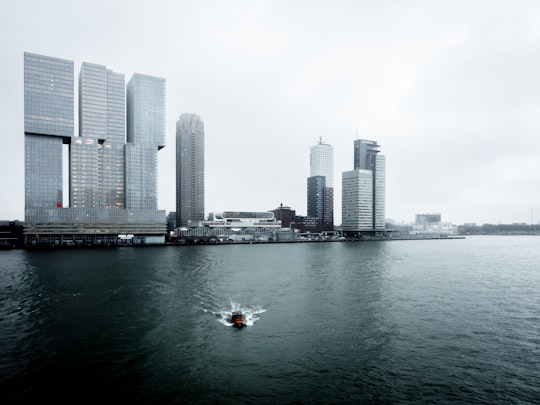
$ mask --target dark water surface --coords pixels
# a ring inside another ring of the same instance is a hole
[[[281,244],[138,248],[33,252],[17,250],[0,252],[0,402],[49,400],[76,403],[120,400],[126,403],[247,403],[259,404],[328,403],[540,403],[540,237],[500,236],[447,240]],[[240,330],[228,326],[227,315],[236,308],[248,314],[248,326]]]

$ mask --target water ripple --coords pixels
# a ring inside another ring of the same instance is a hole
[[[111,399],[127,402],[214,403],[535,403],[540,396],[538,373],[540,366],[540,271],[540,238],[487,238],[449,241],[432,241],[224,246],[201,246],[170,248],[116,249],[102,251],[0,252],[0,389],[2,402],[76,398],[85,393],[86,399],[97,401],[111,391]],[[232,310],[241,310],[248,315],[250,326],[238,331],[227,326]]]

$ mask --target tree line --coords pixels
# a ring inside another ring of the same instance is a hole
[[[530,224],[519,223],[521,224],[485,224],[481,225],[473,224],[466,224],[458,227],[458,233],[462,235],[487,235],[485,234],[494,235],[506,235],[511,234],[515,235],[518,234],[529,235],[540,234],[540,224],[528,225]]]

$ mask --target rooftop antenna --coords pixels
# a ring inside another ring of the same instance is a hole
[[[320,140],[319,143],[322,144],[323,143],[322,140],[322,136],[320,136]]]

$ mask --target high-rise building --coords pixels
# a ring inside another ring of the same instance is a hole
[[[177,226],[187,226],[189,221],[200,221],[204,220],[204,189],[205,185],[204,176],[204,123],[197,114],[186,113],[181,115],[177,121],[176,132],[176,204]]]
[[[157,152],[165,146],[165,79],[136,73],[129,81],[127,87],[127,133],[126,156],[126,207],[137,209],[157,209]]]
[[[333,147],[323,142],[321,137],[318,143],[310,148],[310,176],[325,176],[326,187],[333,188]]]
[[[347,231],[376,231],[385,229],[385,157],[379,154],[379,146],[376,142],[360,139],[354,141],[354,170],[342,173],[342,230]]]
[[[29,53],[24,53],[25,120],[25,239],[27,244],[82,244],[119,243],[119,239],[133,243],[157,243],[164,241],[165,225],[165,211],[157,211],[157,151],[164,146],[165,94],[164,79],[145,76],[143,81],[151,82],[151,86],[135,85],[128,102],[133,107],[126,113],[125,75],[112,71],[101,65],[83,62],[79,77],[79,134],[74,134],[74,70],[72,61]],[[64,149],[69,152],[69,207],[63,207]],[[136,156],[142,163],[129,154],[127,159],[126,136],[126,117],[133,130],[128,136],[129,145],[135,145],[146,152]],[[141,190],[142,200],[149,203],[127,205],[127,191]],[[141,165],[147,172],[141,173],[136,170]],[[139,176],[127,176],[135,171]]]
[[[38,209],[50,209],[62,207],[63,201],[63,171],[62,160],[64,143],[68,143],[74,133],[74,94],[73,90],[74,70],[72,61],[38,55],[29,53],[24,53],[24,121],[25,143],[25,213],[26,221],[33,221]]]
[[[375,170],[376,158],[379,152],[379,146],[376,142],[362,139],[358,139],[354,141],[354,169],[371,170]]]
[[[319,143],[311,147],[310,152],[310,176],[307,180],[307,216],[315,219],[317,231],[329,231],[333,230],[333,146],[323,143],[321,138]]]
[[[89,208],[124,208],[125,204],[125,121],[125,83],[124,74],[114,72],[101,65],[83,62],[79,77],[79,137],[71,143],[70,164],[71,170],[70,181],[70,207]]]
[[[307,215],[314,218],[318,219],[317,223],[322,223],[324,212],[324,195],[326,187],[326,180],[325,176],[310,176],[307,180]]]

